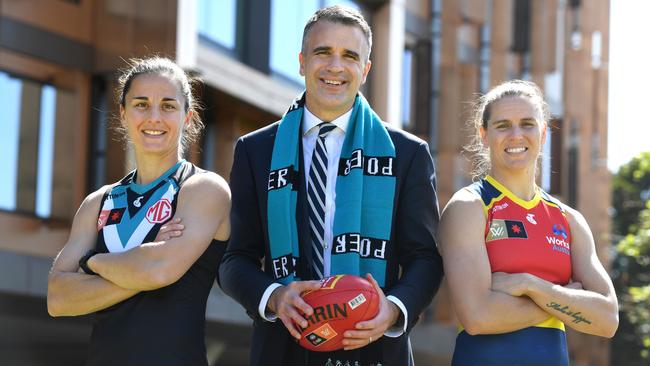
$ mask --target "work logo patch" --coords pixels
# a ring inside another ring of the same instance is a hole
[[[568,235],[563,225],[559,224],[554,224],[552,228],[552,234],[546,236],[546,239],[552,250],[558,252],[568,255],[570,255],[571,251],[570,244],[568,240]]]

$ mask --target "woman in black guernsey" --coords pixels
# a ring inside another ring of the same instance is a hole
[[[90,194],[83,202],[74,219],[69,240],[54,262],[48,281],[48,311],[53,316],[72,316],[96,313],[88,356],[88,365],[207,365],[204,339],[205,311],[207,298],[216,276],[219,262],[230,234],[230,193],[227,183],[216,174],[202,170],[182,159],[183,147],[200,132],[202,124],[196,113],[190,78],[170,59],[155,57],[134,61],[119,80],[120,128],[132,145],[137,168],[120,181]]]

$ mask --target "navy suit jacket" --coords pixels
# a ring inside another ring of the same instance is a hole
[[[442,261],[437,250],[435,238],[439,217],[434,166],[426,143],[419,138],[385,124],[396,150],[394,165],[396,175],[396,185],[391,240],[386,250],[387,270],[384,292],[401,300],[408,312],[407,333],[397,338],[383,337],[366,347],[362,348],[360,352],[373,352],[384,365],[413,365],[408,334],[423,310],[430,304],[443,276]],[[241,304],[254,321],[251,355],[251,365],[282,365],[291,337],[281,321],[269,322],[259,316],[258,307],[264,292],[274,281],[269,247],[267,213],[267,191],[272,152],[278,124],[277,122],[240,138],[237,143],[230,180],[232,195],[231,226],[231,238],[220,268],[220,284],[225,292]],[[298,186],[297,224],[300,243],[300,259],[296,265],[297,274],[303,279],[311,279],[311,250],[302,155],[300,150]]]

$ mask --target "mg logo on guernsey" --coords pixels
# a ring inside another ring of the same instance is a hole
[[[172,211],[171,203],[165,198],[163,198],[155,203],[155,204],[148,209],[146,214],[146,218],[151,224],[161,223],[165,221],[171,217]]]

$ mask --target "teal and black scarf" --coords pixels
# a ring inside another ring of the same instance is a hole
[[[396,181],[394,167],[395,147],[380,119],[359,92],[354,103],[349,125],[342,148],[336,185],[335,211],[331,257],[331,274],[350,274],[362,276],[370,272],[381,286],[385,285],[386,259],[390,239]],[[301,129],[305,94],[295,101],[280,121],[274,143],[268,185],[268,227],[273,269],[277,282],[285,284],[298,279],[295,272],[295,265],[301,253],[296,220],[297,191],[299,164]],[[305,247],[311,244],[302,242]]]

